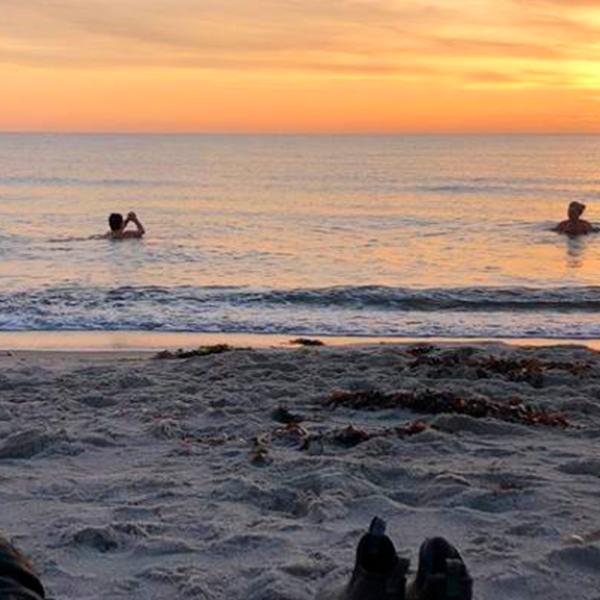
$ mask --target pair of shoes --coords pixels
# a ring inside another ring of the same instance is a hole
[[[421,546],[419,556],[419,565],[416,577],[407,588],[406,583],[409,561],[398,556],[391,540],[385,533],[386,523],[376,516],[372,521],[367,533],[362,536],[357,548],[355,566],[349,582],[340,589],[317,596],[317,600],[472,600],[472,580],[458,551],[442,537],[426,539]]]
[[[3,600],[43,600],[45,597],[45,590],[32,568],[28,560],[11,544],[0,535],[0,598]]]

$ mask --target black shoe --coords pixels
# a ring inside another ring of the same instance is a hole
[[[419,564],[417,574],[407,593],[407,600],[472,600],[472,580],[462,559],[457,549],[441,537],[426,539],[421,546],[419,554]]]
[[[318,596],[318,600],[404,600],[405,596],[406,577],[409,561],[397,556],[393,543],[385,533],[386,523],[376,516],[372,521],[368,531],[362,537],[359,542],[356,553],[355,566],[349,583],[341,589],[329,594]]]
[[[11,544],[0,536],[0,598],[3,600],[43,600],[45,596],[44,588],[25,557]]]

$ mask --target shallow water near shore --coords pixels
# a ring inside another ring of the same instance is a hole
[[[142,331],[299,334],[345,336],[535,337],[580,339],[600,337],[599,306],[600,238],[568,239],[548,231],[574,199],[585,202],[593,222],[600,197],[597,165],[600,159],[600,138],[592,136],[381,136],[31,135],[1,134],[0,139],[0,330]],[[105,230],[107,213],[135,209],[150,233],[142,243],[114,243],[89,237]]]

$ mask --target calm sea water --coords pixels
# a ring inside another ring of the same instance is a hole
[[[0,138],[0,330],[143,330],[358,335],[536,337],[600,338],[600,235],[571,241],[548,230],[564,216],[567,203],[575,199],[588,203],[587,217],[600,222],[600,137],[584,136],[309,136],[18,135],[2,134]],[[88,238],[105,231],[108,212],[135,210],[149,231],[145,241],[113,242]]]

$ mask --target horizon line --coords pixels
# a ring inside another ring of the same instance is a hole
[[[353,131],[253,131],[197,131],[149,130],[143,131],[131,130],[0,130],[0,135],[104,135],[193,136],[282,136],[398,136],[474,136],[591,136],[600,136],[600,131],[537,131],[437,131],[365,131],[361,130]]]

